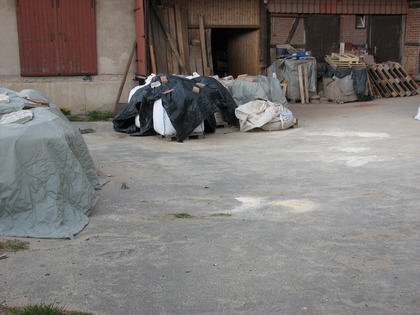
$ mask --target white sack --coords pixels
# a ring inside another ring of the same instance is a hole
[[[257,128],[262,128],[265,130],[283,130],[291,127],[297,122],[291,111],[279,103],[276,103],[260,100],[249,102],[236,108],[235,113],[236,116],[239,120],[240,126],[240,130],[244,132]]]
[[[147,79],[146,79],[144,84],[142,85],[137,86],[130,90],[128,100],[129,103],[132,97],[137,91],[138,90],[148,85],[149,85],[152,80],[156,75],[152,73],[153,74],[149,75]]]
[[[420,108],[419,106],[418,112],[416,116],[414,116],[414,119],[420,120]]]
[[[176,131],[171,122],[168,115],[167,115],[166,111],[162,105],[162,99],[159,99],[154,102],[153,111],[153,127],[155,131],[161,135],[165,136],[170,135],[176,135]],[[198,127],[193,130],[193,133],[204,133],[204,123],[201,123]]]

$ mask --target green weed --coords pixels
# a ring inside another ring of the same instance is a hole
[[[15,251],[28,249],[28,242],[26,242],[18,240],[7,240],[6,242],[0,241],[0,249],[3,250],[8,250]]]
[[[176,213],[178,214],[174,214],[175,218],[179,218],[184,219],[189,218],[193,218],[193,216],[187,213]]]
[[[92,313],[80,312],[67,311],[57,303],[47,304],[40,303],[42,304],[35,304],[20,308],[15,308],[3,306],[0,306],[0,314],[11,315],[93,315]]]
[[[112,116],[112,113],[108,111],[103,112],[97,111],[90,111],[86,113],[86,120],[89,121],[105,121],[109,120]]]
[[[60,111],[66,116],[70,116],[71,114],[71,110],[64,107],[59,107]]]

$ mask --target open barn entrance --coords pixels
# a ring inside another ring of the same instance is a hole
[[[211,40],[214,74],[221,76],[232,75],[235,77],[241,74],[256,75],[258,74],[259,48],[259,29],[241,28],[212,28],[211,33]]]

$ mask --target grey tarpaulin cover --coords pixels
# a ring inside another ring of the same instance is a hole
[[[260,75],[258,76],[248,76],[247,78],[255,79],[255,82],[249,81],[245,78],[237,78],[231,83],[227,85],[228,90],[235,102],[239,106],[258,99],[279,103],[286,107],[288,104],[287,100],[282,91],[279,80],[277,78]]]
[[[2,88],[0,88],[0,95],[4,95],[8,96],[9,100],[8,102],[1,102],[0,105],[0,115],[9,113],[20,110],[24,107],[25,103],[25,101],[21,98],[19,96],[16,92],[8,89]]]
[[[348,95],[355,93],[359,100],[368,101],[372,100],[372,98],[366,95],[367,77],[368,79],[367,68],[356,69],[358,68],[339,68],[335,69],[329,65],[323,65],[318,71],[317,77],[331,78],[336,81],[343,94]]]
[[[50,101],[50,107],[33,107],[34,119],[24,124],[16,124],[0,125],[0,235],[8,236],[54,238],[68,238],[80,232],[89,221],[88,216],[90,211],[95,205],[99,198],[95,189],[99,189],[103,183],[98,177],[94,164],[86,145],[79,131],[72,127],[68,120],[61,113],[57,106],[42,93],[25,89],[19,95],[34,99],[44,99]],[[11,104],[0,104],[0,114],[5,113],[2,108],[10,108]],[[12,91],[8,91],[16,100],[20,102]]]
[[[271,65],[267,69],[267,75],[272,76],[275,72],[277,79],[281,82],[285,79],[288,83],[286,95],[288,99],[297,100],[295,99],[300,99],[299,78],[298,71],[298,65],[307,63],[308,67],[308,88],[309,92],[317,93],[316,83],[317,85],[317,72],[316,59],[312,57],[306,57],[299,59],[278,59]]]

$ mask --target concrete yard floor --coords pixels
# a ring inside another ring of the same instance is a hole
[[[289,108],[299,119],[299,127],[283,131],[242,133],[233,128],[222,128],[202,139],[191,139],[178,143],[155,137],[133,137],[113,131],[111,122],[89,123],[73,123],[76,128],[96,128],[95,132],[84,136],[99,173],[110,182],[99,191],[100,200],[90,217],[90,223],[73,240],[29,239],[30,250],[10,254],[8,259],[0,260],[0,301],[9,306],[56,302],[70,310],[87,311],[97,314],[420,314],[420,121],[413,119],[420,105],[420,96],[341,104],[292,104]],[[189,213],[193,218],[174,218],[177,213]]]

